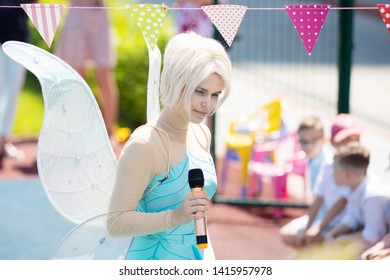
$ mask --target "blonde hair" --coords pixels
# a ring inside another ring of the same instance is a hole
[[[298,127],[298,132],[305,130],[312,129],[316,130],[316,131],[320,132],[321,136],[325,135],[324,134],[324,130],[322,121],[318,117],[314,116],[307,116],[309,117],[305,117],[300,123]]]
[[[226,99],[230,93],[230,83],[232,68],[231,62],[223,46],[216,40],[204,37],[192,32],[187,33],[181,33],[173,37],[167,44],[164,55],[164,64],[161,79],[160,89],[161,101],[164,106],[171,107],[179,105],[183,105],[189,118],[191,118],[191,97],[197,87],[205,80],[213,74],[218,74],[222,79],[224,86],[222,93],[219,97],[217,104],[214,110],[211,114],[213,114],[216,110]]]
[[[356,141],[351,141],[337,148],[335,152],[334,159],[339,165],[347,168],[351,168],[359,170],[366,172],[370,161],[370,155],[369,151],[358,142]]]

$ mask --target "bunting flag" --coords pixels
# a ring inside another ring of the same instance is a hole
[[[327,5],[309,4],[307,5],[289,5],[284,7],[291,20],[295,28],[303,43],[305,48],[310,56],[319,36],[322,29],[328,13],[331,6]]]
[[[247,6],[233,5],[210,5],[206,6],[202,6],[202,8],[207,15],[229,45],[230,47],[234,39],[247,9]]]
[[[388,31],[390,34],[390,4],[377,4],[377,7],[383,20]]]
[[[130,13],[136,22],[136,24],[140,29],[143,35],[146,42],[153,50],[157,43],[160,31],[164,24],[164,20],[166,17],[168,11],[167,6],[158,5],[154,4],[139,4],[135,5],[131,5],[129,9],[130,9]]]
[[[22,7],[46,43],[50,48],[52,42],[58,26],[64,6],[65,5],[53,4],[21,4]]]
[[[157,45],[159,35],[168,11],[166,6],[151,4],[130,5],[130,13],[136,22],[136,24],[140,29],[147,44],[149,59],[149,67],[147,91],[147,120],[148,122],[155,118],[160,112],[159,89],[161,65],[161,53]]]

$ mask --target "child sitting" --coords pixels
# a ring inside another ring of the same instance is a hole
[[[369,165],[370,155],[368,151],[359,142],[351,142],[338,148],[335,154],[334,161],[334,178],[337,185],[346,185],[351,189],[352,193],[348,200],[345,214],[341,222],[328,232],[325,239],[330,239],[347,238],[357,243],[359,250],[365,250],[373,245],[386,235],[388,230],[386,223],[386,214],[390,197],[384,185],[378,180],[373,178],[373,175],[367,176],[367,169]]]
[[[281,237],[285,244],[295,247],[300,247],[317,242],[322,240],[324,235],[335,225],[341,220],[350,191],[347,186],[342,187],[338,187],[335,182],[333,176],[333,161],[325,160],[317,176],[315,185],[313,188],[314,199],[309,208],[308,214],[293,220],[281,228]],[[349,142],[360,140],[362,129],[356,118],[349,114],[339,114],[333,121],[331,129],[331,143],[334,148]]]

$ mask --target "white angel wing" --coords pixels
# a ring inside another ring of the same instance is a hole
[[[113,238],[108,235],[105,224],[106,220],[106,215],[103,214],[85,221],[72,230],[64,239],[58,247],[51,259],[58,260],[72,259],[77,260],[108,260],[125,259],[129,247],[132,239],[128,237],[117,237]]]
[[[39,137],[37,151],[37,162],[39,175],[45,191],[54,208],[67,219],[78,224],[63,240],[54,253],[53,259],[124,259],[133,237],[117,238],[110,238],[106,230],[106,216],[109,201],[114,183],[117,166],[117,159],[110,143],[101,112],[94,96],[89,87],[80,75],[72,68],[59,58],[42,49],[26,43],[10,41],[3,44],[4,52],[36,75],[41,84],[45,108],[44,113],[44,119]]]
[[[109,200],[113,189],[117,165],[117,159],[110,143],[101,112],[92,91],[80,75],[71,67],[59,58],[44,50],[27,43],[10,41],[3,44],[4,52],[13,59],[23,65],[37,77],[41,84],[44,102],[44,119],[39,137],[37,149],[37,162],[39,175],[48,198],[59,213],[72,222],[79,224],[91,218],[107,212]]]

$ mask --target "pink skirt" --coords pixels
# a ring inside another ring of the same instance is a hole
[[[63,26],[60,32],[58,41],[56,47],[55,54],[74,68],[85,68],[90,62],[96,67],[115,67],[116,63],[116,53],[113,41],[111,27],[107,10],[103,9],[69,9]],[[79,6],[84,7],[88,5],[81,4],[74,4],[71,6]]]

